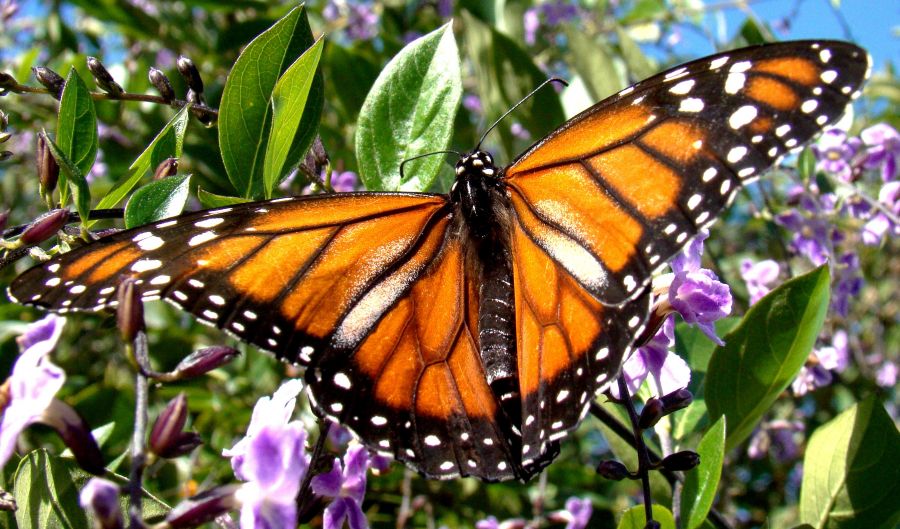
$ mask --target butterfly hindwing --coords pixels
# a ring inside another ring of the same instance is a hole
[[[803,144],[826,125],[835,122],[858,91],[869,67],[866,52],[852,44],[829,41],[803,41],[734,50],[698,60],[642,81],[578,115],[525,152],[504,172],[515,209],[531,236],[601,301],[616,306],[639,294],[654,271],[681,249],[700,229],[712,222],[744,183],[759,176],[783,154]]]

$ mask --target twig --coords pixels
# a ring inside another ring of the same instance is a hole
[[[638,466],[637,473],[640,477],[642,486],[646,520],[648,524],[653,521],[652,504],[649,475],[650,466],[651,462],[649,456],[648,450],[643,440],[642,431],[638,424],[639,417],[636,411],[630,394],[624,376],[620,375],[617,379],[621,399],[628,413],[632,426],[632,434],[635,442],[638,459]]]
[[[131,450],[132,454],[129,478],[130,506],[129,510],[130,524],[130,529],[142,529],[144,526],[141,506],[143,473],[146,461],[145,446],[148,412],[148,379],[141,371],[137,369],[135,388],[135,419]],[[147,337],[143,331],[139,331],[135,337],[134,342],[128,346],[134,358],[141,357],[147,358]]]

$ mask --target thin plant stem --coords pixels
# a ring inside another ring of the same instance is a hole
[[[129,476],[129,493],[130,499],[129,516],[131,529],[142,529],[144,525],[142,517],[141,501],[142,497],[142,479],[146,462],[145,443],[148,415],[148,378],[137,368],[135,376],[135,417],[131,451],[131,466]],[[143,331],[139,331],[130,347],[133,359],[147,357],[147,337]]]
[[[648,524],[653,521],[652,508],[652,502],[649,477],[650,461],[648,450],[643,440],[642,432],[638,424],[639,417],[636,411],[624,377],[620,375],[617,379],[621,399],[628,413],[632,426],[632,432],[637,445],[636,448],[638,459],[638,468],[637,472],[640,477],[642,486],[646,520]]]

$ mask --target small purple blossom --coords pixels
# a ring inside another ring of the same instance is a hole
[[[649,375],[652,377],[653,390],[659,395],[666,395],[678,389],[687,387],[690,381],[690,370],[685,361],[669,349],[674,346],[674,317],[668,316],[655,336],[645,345],[637,349],[625,362],[623,366],[623,371],[629,391],[634,395]],[[612,385],[610,390],[614,397],[620,398],[617,385]]]
[[[797,376],[792,383],[791,388],[795,396],[802,396],[814,390],[819,387],[823,387],[829,385],[833,378],[831,373],[822,366],[817,364],[803,366]]]
[[[876,372],[876,382],[880,387],[891,388],[896,386],[898,378],[898,368],[896,364],[888,360],[883,363]]]
[[[323,16],[328,20],[333,22],[341,19],[345,19],[345,34],[352,41],[373,39],[377,35],[379,18],[373,7],[373,3],[369,1],[330,0],[323,9]]]
[[[91,478],[81,491],[79,497],[80,505],[96,517],[99,527],[106,529],[112,529],[124,527],[124,523],[119,502],[119,486],[108,480],[100,478]]]
[[[845,331],[841,330],[834,333],[831,345],[819,347],[813,351],[814,360],[802,367],[800,372],[791,385],[794,395],[801,396],[818,388],[829,385],[833,379],[833,372],[841,372],[848,366],[850,358],[848,337]]]
[[[246,436],[239,441],[230,449],[223,450],[223,455],[230,458],[235,475],[239,479],[246,481],[249,478],[245,476],[243,468],[246,456],[254,437],[265,428],[269,426],[278,427],[284,427],[291,424],[290,419],[294,411],[297,396],[303,388],[303,381],[299,379],[290,379],[282,384],[271,397],[263,397],[259,399],[254,407]]]
[[[811,216],[803,215],[798,210],[790,210],[776,216],[775,222],[793,233],[791,248],[796,252],[805,257],[817,267],[828,261],[834,229],[830,223],[823,217],[815,215]]]
[[[721,283],[715,273],[700,266],[704,240],[708,237],[708,231],[702,230],[692,242],[671,263],[674,274],[669,290],[669,301],[672,306],[682,317],[686,323],[694,324],[712,340],[720,345],[725,345],[716,335],[713,323],[731,313],[732,297],[728,285]]]
[[[898,165],[900,158],[900,133],[888,124],[880,123],[863,130],[860,136],[867,149],[867,154],[864,164],[865,168],[881,168],[881,175],[884,182],[892,181],[897,175]]]
[[[564,510],[558,513],[566,522],[565,529],[584,529],[587,525],[592,514],[593,507],[591,502],[588,498],[583,499],[575,497],[571,497],[566,502]]]
[[[510,127],[510,131],[514,137],[521,139],[526,140],[531,139],[531,134],[521,123],[517,122],[513,122]]]
[[[38,421],[47,409],[65,381],[65,372],[49,360],[49,354],[55,347],[65,323],[65,319],[52,314],[27,326],[24,334],[16,339],[22,352],[13,367],[12,373],[0,390],[7,393],[8,400],[0,420],[0,468],[8,461],[14,450],[17,438],[26,427]]]
[[[830,128],[824,132],[818,142],[812,146],[812,150],[817,160],[817,168],[833,175],[845,182],[850,182],[853,178],[853,160],[862,147],[862,142],[857,138],[848,136],[846,132],[837,128]]]
[[[335,192],[350,192],[356,190],[359,180],[357,174],[352,171],[333,171],[331,177],[331,185]]]
[[[475,529],[499,529],[500,523],[495,516],[491,515],[484,519],[477,521],[475,525]]]
[[[529,8],[523,15],[524,34],[526,43],[529,45],[535,44],[538,31],[543,21],[543,25],[549,29],[553,29],[560,25],[577,17],[579,13],[579,9],[577,5],[565,0],[552,0],[535,7]]]
[[[346,518],[350,529],[365,529],[369,526],[361,507],[366,489],[366,474],[369,462],[367,449],[363,445],[355,444],[349,447],[343,459],[343,469],[340,460],[335,458],[332,470],[314,477],[311,483],[312,489],[317,495],[332,498],[332,502],[326,507],[323,518],[324,529],[341,529]]]
[[[841,256],[833,268],[833,281],[831,306],[835,313],[842,317],[846,317],[849,313],[850,303],[857,298],[862,289],[864,281],[861,272],[860,267],[859,258],[856,254],[848,252]]]
[[[297,498],[303,477],[308,470],[309,458],[305,450],[306,431],[298,420],[282,425],[268,424],[256,433],[247,444],[241,471],[242,476],[246,481],[236,493],[236,498],[241,503],[240,524],[242,529],[271,529],[296,527],[297,521]]]
[[[436,8],[438,13],[439,17],[444,18],[448,18],[452,17],[454,10],[454,0],[438,0]]]
[[[795,460],[801,454],[798,442],[798,436],[804,431],[805,427],[802,421],[775,420],[764,424],[757,430],[751,439],[748,449],[748,456],[752,459],[761,459],[767,456],[771,456],[777,461],[783,463]]]
[[[777,280],[780,270],[780,266],[773,260],[768,259],[755,263],[748,259],[744,259],[741,264],[740,271],[742,277],[746,284],[750,297],[750,305],[754,304],[771,291],[770,285]]]
[[[875,246],[880,244],[887,233],[892,233],[895,235],[900,235],[900,226],[892,221],[885,212],[876,210],[875,215],[864,225],[862,233],[862,239],[865,244]],[[878,200],[889,213],[895,218],[900,216],[900,180],[885,183],[880,189]]]
[[[462,105],[470,112],[474,114],[480,114],[483,112],[483,108],[481,100],[477,95],[471,94],[466,94],[462,100]]]

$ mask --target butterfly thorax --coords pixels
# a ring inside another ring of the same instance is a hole
[[[481,239],[490,238],[500,221],[497,215],[497,201],[502,195],[502,183],[497,177],[500,171],[494,164],[491,155],[484,151],[476,150],[461,157],[455,167],[456,179],[450,191],[451,200],[459,209],[472,236]]]

